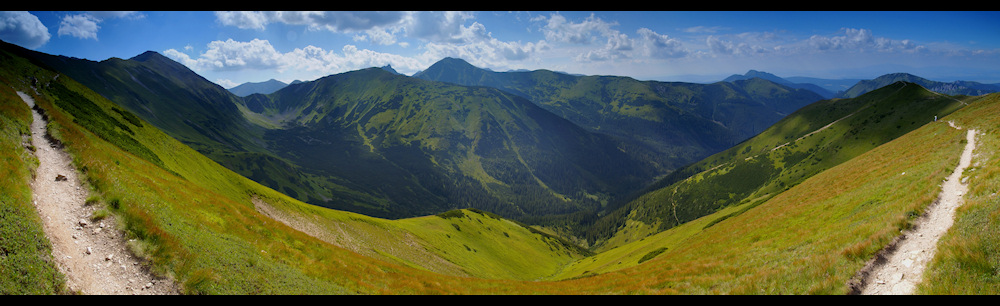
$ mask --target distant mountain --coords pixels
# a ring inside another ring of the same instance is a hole
[[[834,97],[837,91],[832,91],[812,83],[796,83],[769,73],[754,70],[750,70],[745,74],[741,75],[735,74],[723,80],[725,82],[731,82],[739,80],[744,80],[754,78],[760,78],[793,88],[810,90],[827,99]]]
[[[933,81],[907,73],[894,73],[887,74],[871,80],[862,80],[852,87],[837,96],[841,98],[848,98],[860,96],[860,95],[896,82],[910,82],[924,87],[931,91],[948,95],[962,95],[977,96],[995,92],[1000,92],[1000,84],[984,84],[976,82],[966,81],[943,82]]]
[[[711,84],[645,81],[616,76],[579,76],[545,70],[510,72],[495,72],[476,67],[461,59],[446,57],[413,77],[470,86],[485,86],[497,88],[526,98],[544,108],[590,130],[621,138],[637,147],[652,151],[652,156],[657,159],[661,171],[671,170],[727,148],[758,133],[794,110],[824,98],[811,91],[791,88],[768,81],[719,82]]]
[[[394,218],[430,214],[460,207],[472,207],[523,220],[598,210],[602,202],[630,193],[650,182],[656,173],[645,156],[637,155],[619,140],[586,130],[535,105],[524,98],[489,87],[471,87],[419,79],[391,73],[378,67],[323,77],[314,81],[289,86],[269,95],[253,95],[253,104],[246,107],[279,128],[268,130],[263,140],[279,157],[309,168],[310,175],[336,182],[346,190],[311,199],[310,203],[377,216]]]
[[[784,79],[790,82],[804,84],[812,84],[820,87],[830,92],[837,93],[843,92],[853,86],[863,79],[830,79],[807,77],[785,77]]]
[[[272,93],[288,85],[288,84],[271,78],[270,80],[262,82],[248,82],[229,89],[229,91],[238,96],[244,97],[255,93],[268,94]]]
[[[380,68],[382,69],[389,72],[393,74],[400,74],[395,69],[390,66],[392,65],[386,65]]]

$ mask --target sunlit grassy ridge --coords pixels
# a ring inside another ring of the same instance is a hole
[[[821,173],[755,207],[706,227],[712,221],[731,212],[725,210],[581,261],[567,269],[563,277],[603,273],[589,278],[600,279],[632,278],[641,280],[651,292],[763,294],[841,294],[849,293],[848,281],[875,253],[886,245],[935,199],[940,190],[939,183],[957,164],[964,133],[940,122],[928,125]],[[645,256],[662,248],[667,250],[639,265],[635,264]]]
[[[605,243],[606,247],[619,245],[697,218],[730,206],[746,204],[759,204],[814,175],[857,156],[934,120],[935,116],[942,117],[963,106],[961,99],[933,93],[915,84],[899,82],[857,98],[820,101],[805,107],[783,119],[757,136],[672,174],[650,192],[638,197],[627,206],[630,214],[612,237]]]
[[[1000,189],[1000,160],[996,150],[1000,147],[1000,117],[1000,95],[992,94],[982,98],[949,117],[958,126],[977,130],[976,140],[977,146],[970,168],[966,169],[963,178],[968,180],[968,192],[964,197],[966,202],[956,210],[954,226],[943,236],[938,246],[937,255],[926,270],[923,281],[917,288],[918,294],[972,294],[993,295],[1000,294],[1000,198],[996,195]]]
[[[42,228],[41,221],[32,203],[32,196],[30,182],[38,162],[30,150],[37,149],[30,145],[30,124],[33,120],[28,105],[24,103],[12,87],[4,86],[0,88],[0,170],[0,230],[0,289],[0,294],[55,294],[64,292],[64,279],[57,269],[51,255],[51,246]],[[7,84],[11,81],[7,75],[1,75],[0,83]]]

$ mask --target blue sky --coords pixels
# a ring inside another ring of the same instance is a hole
[[[113,57],[129,58],[151,49],[182,63],[209,80],[228,88],[244,82],[307,80],[368,67],[389,65],[408,76],[445,57],[460,57],[477,66],[500,71],[515,69],[545,69],[591,75],[622,75],[644,80],[710,82],[754,69],[786,77],[852,78],[871,79],[886,73],[907,72],[938,81],[965,80],[1000,84],[1000,12],[888,12],[770,12],[568,11],[519,12],[497,11],[457,12],[347,12],[269,12],[151,11],[147,12],[0,11],[0,39],[38,51],[98,61]]]

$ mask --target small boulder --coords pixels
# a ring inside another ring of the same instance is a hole
[[[65,176],[60,174],[56,176],[55,181],[65,181],[68,179]]]

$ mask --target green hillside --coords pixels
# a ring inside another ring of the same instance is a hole
[[[92,198],[120,219],[135,253],[151,261],[154,272],[181,282],[185,293],[222,294],[280,294],[421,293],[473,292],[489,285],[469,287],[461,284],[462,277],[517,279],[534,279],[551,274],[568,261],[582,257],[583,251],[551,236],[482,212],[461,211],[415,219],[393,221],[326,209],[302,203],[242,177],[198,153],[69,78],[16,58],[12,53],[0,52],[3,61],[1,75],[5,83],[2,120],[14,122],[4,143],[16,159],[7,165],[16,171],[4,172],[3,181],[10,181],[4,202],[4,252],[2,293],[58,293],[65,289],[47,257],[47,244],[30,201],[31,192],[27,185],[33,165],[21,139],[27,122],[28,107],[13,92],[29,92],[48,119],[51,136],[62,143],[85,180]],[[305,210],[330,222],[337,220],[353,234],[351,243],[342,247],[296,230],[256,210],[255,199],[292,214]],[[436,258],[454,268],[443,269],[415,254]],[[348,249],[361,248],[375,257],[366,257]],[[491,239],[510,239],[501,247]],[[406,240],[386,239],[400,235],[410,238]]]
[[[654,173],[646,160],[623,151],[615,139],[586,131],[538,107],[524,99],[492,88],[460,86],[405,77],[376,68],[327,76],[315,81],[293,85],[267,96],[256,96],[257,114],[279,128],[266,131],[264,139],[278,156],[299,165],[308,165],[313,175],[340,179],[339,183],[353,191],[376,196],[374,202],[335,194],[309,201],[323,206],[392,218],[432,214],[456,208],[469,207],[490,211],[506,217],[525,219],[597,210],[608,199],[623,195],[652,180]]]
[[[960,99],[931,92],[915,84],[899,82],[853,99],[837,99],[821,101],[805,107],[783,119],[757,136],[678,171],[650,188],[650,192],[639,197],[592,228],[591,237],[613,234],[608,246],[617,245],[682,224],[728,207],[745,204],[756,205],[825,170],[842,163],[935,120],[935,116],[943,117],[964,105]]]
[[[643,81],[617,76],[579,76],[545,70],[525,72],[494,72],[475,67],[460,59],[445,58],[413,77],[472,86],[490,86],[522,96],[544,108],[585,128],[621,138],[644,150],[651,150],[653,157],[659,164],[659,171],[665,173],[725,149],[760,132],[786,115],[803,106],[824,99],[811,91],[791,88],[761,79],[755,79],[707,84]]]
[[[996,276],[1000,227],[996,226],[998,200],[995,196],[997,165],[994,153],[996,146],[996,127],[1000,120],[1000,94],[964,99],[969,104],[936,122],[929,123],[805,180],[760,203],[747,203],[729,207],[662,232],[626,243],[573,263],[554,278],[586,280],[596,284],[631,278],[634,292],[696,294],[846,294],[852,292],[853,277],[875,253],[884,248],[937,198],[943,179],[951,173],[965,144],[965,129],[978,129],[973,165],[964,174],[970,187],[965,204],[956,211],[956,223],[940,243],[937,255],[925,274],[915,294],[995,294],[1000,291],[1000,279]],[[949,121],[962,129],[952,128]]]
[[[1000,122],[1000,94],[991,94],[981,98],[946,118],[957,126],[977,130],[976,140],[977,148],[974,152],[972,165],[964,172],[963,179],[968,185],[968,192],[964,197],[964,204],[956,210],[954,223],[948,233],[942,237],[938,245],[937,255],[928,267],[924,275],[925,280],[917,288],[919,294],[946,295],[996,295],[1000,292],[1000,242],[1000,200],[997,196],[997,191],[1000,187],[1000,160],[997,155],[997,150],[1000,146],[999,132]]]
[[[120,108],[138,116],[194,149],[242,175],[288,193],[304,195],[318,194],[332,188],[342,188],[334,184],[323,184],[321,180],[304,172],[297,166],[275,156],[267,150],[260,139],[267,127],[259,122],[245,118],[239,108],[243,103],[239,97],[197,75],[184,66],[154,52],[147,52],[128,60],[113,58],[99,62],[46,54],[32,51],[4,42],[0,42],[4,50],[30,60],[40,66],[48,67],[78,81],[99,94],[115,102]]]

